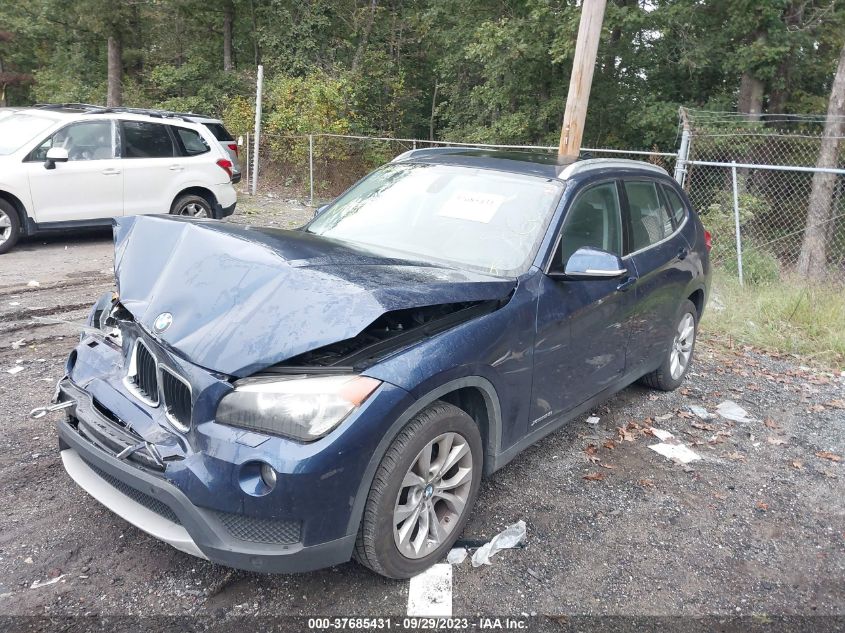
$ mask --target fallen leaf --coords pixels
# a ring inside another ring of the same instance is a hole
[[[653,487],[656,485],[655,484],[654,480],[650,479],[641,479],[637,482],[639,486],[646,487]]]
[[[766,503],[762,501],[758,501],[756,508],[763,511],[767,511],[769,509],[769,505]]]
[[[594,472],[583,476],[582,478],[589,481],[601,481],[605,479],[605,475],[600,472]]]
[[[835,462],[840,462],[842,458],[840,456],[828,451],[819,451],[814,454],[820,458],[829,460]]]
[[[826,410],[824,405],[818,404],[814,404],[816,405],[812,405],[809,409],[810,412],[823,412]]]
[[[588,460],[593,463],[597,463],[599,459],[597,456],[598,447],[594,444],[588,444],[584,451],[586,455]]]
[[[628,430],[622,427],[617,427],[617,431],[618,435],[620,441],[627,441],[632,442],[635,438],[634,434]]]
[[[707,424],[699,422],[692,422],[691,425],[692,427],[697,429],[711,431],[715,431],[716,429],[714,426]]]
[[[838,477],[836,474],[830,471],[825,470],[823,473],[827,478],[833,479],[837,479]]]
[[[764,425],[769,428],[772,429],[778,429],[780,428],[775,421],[770,418],[766,418],[764,421]]]
[[[768,437],[767,438],[767,443],[778,446],[786,445],[787,444],[786,440],[780,438],[770,437],[772,436]]]
[[[794,460],[791,462],[791,466],[795,469],[799,469],[798,470],[802,469],[803,465],[802,461]]]
[[[599,462],[599,464],[602,468],[609,469],[615,469],[615,466],[610,464],[606,464],[601,462]]]
[[[609,450],[610,450],[614,449],[616,445],[615,444],[612,440],[608,440],[603,443],[603,447]]]
[[[845,409],[845,400],[841,399],[836,399],[825,403],[825,406],[834,408],[839,409]]]
[[[733,460],[744,461],[746,460],[746,456],[744,454],[734,451],[736,452],[729,453],[727,456],[728,458]]]
[[[723,500],[727,499],[727,495],[723,493],[717,492],[713,492],[713,497],[717,499]]]

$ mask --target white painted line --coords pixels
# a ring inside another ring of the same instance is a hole
[[[452,617],[452,566],[446,562],[434,565],[420,574],[411,578],[409,583],[407,615],[412,616],[427,616]]]

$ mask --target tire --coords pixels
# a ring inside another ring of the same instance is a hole
[[[680,307],[674,325],[671,341],[662,364],[658,369],[642,377],[641,382],[651,388],[663,391],[673,391],[681,385],[692,363],[698,326],[698,313],[694,304],[690,300],[685,300]],[[688,355],[684,364],[682,363],[681,371],[673,376],[673,361],[676,351],[676,344],[686,348],[685,340],[688,344]],[[678,338],[681,333],[679,329],[686,321],[688,326],[690,315],[692,328],[691,340]]]
[[[474,420],[459,408],[442,401],[437,401],[413,417],[394,440],[384,456],[375,474],[367,499],[355,546],[354,558],[377,574],[392,578],[408,578],[419,573],[444,557],[462,532],[477,496],[483,465],[483,452],[480,431]],[[425,450],[431,458],[429,473],[437,468],[441,451],[450,456],[463,455],[440,477],[435,475],[424,482],[413,470],[424,471],[421,460]],[[453,503],[445,501],[441,494],[449,494],[464,501],[460,512],[455,512]],[[430,538],[434,527],[432,516],[437,517],[437,524],[443,531],[438,539]],[[463,483],[441,492],[435,485],[449,485],[459,481]],[[406,508],[418,508],[426,511],[414,513]],[[405,519],[396,519],[406,513],[410,515]],[[415,477],[420,483],[411,484]],[[403,534],[408,537],[400,544]],[[415,542],[422,543],[417,549]]]
[[[14,207],[5,200],[0,199],[0,254],[4,254],[12,249],[18,241],[21,231],[19,217]]]
[[[211,205],[206,199],[196,195],[184,195],[177,198],[171,208],[170,214],[186,217],[203,218],[213,218],[213,213]]]

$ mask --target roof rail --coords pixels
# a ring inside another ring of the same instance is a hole
[[[580,173],[597,169],[607,168],[626,169],[637,169],[650,171],[665,175],[669,173],[662,167],[647,162],[628,159],[606,158],[596,158],[580,160],[570,164],[560,172],[559,178],[566,179]]]
[[[37,103],[30,107],[45,110],[61,110],[65,109],[70,110],[98,111],[102,111],[106,109],[106,107],[93,104],[69,102],[71,103]]]

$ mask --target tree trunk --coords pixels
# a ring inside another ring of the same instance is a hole
[[[762,112],[762,107],[764,88],[764,82],[754,77],[750,72],[746,71],[741,75],[740,91],[738,103],[738,111],[749,115],[749,120],[759,120]]]
[[[798,264],[798,274],[806,278],[817,280],[823,278],[827,265],[827,237],[830,231],[829,223],[831,214],[833,193],[837,175],[819,172],[814,174],[808,208],[807,222]],[[821,168],[836,168],[840,141],[845,131],[845,44],[843,44],[831,91],[827,113],[827,117],[816,167]]]
[[[351,71],[353,75],[356,73],[360,64],[367,46],[369,37],[373,26],[377,4],[377,0],[371,0],[369,13],[359,42],[351,64]]]
[[[229,72],[234,71],[233,52],[233,36],[234,6],[232,0],[227,0],[224,4],[223,33],[223,65],[224,71]]]
[[[431,109],[429,131],[429,140],[433,141],[434,139],[435,120],[436,108],[436,104],[437,96],[439,88],[439,83],[435,82],[434,90],[433,92]]]
[[[109,36],[108,41],[107,72],[107,107],[122,106],[122,59],[121,42],[118,36]]]

